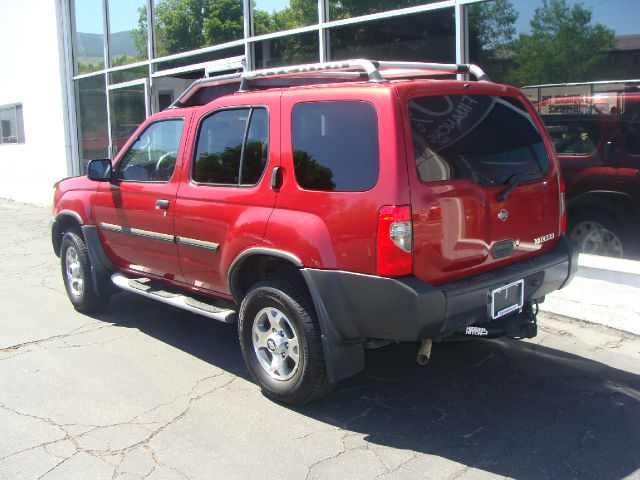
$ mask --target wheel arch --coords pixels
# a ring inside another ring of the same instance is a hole
[[[228,284],[235,302],[239,305],[251,285],[268,278],[275,273],[297,280],[307,290],[314,306],[322,335],[322,345],[328,373],[330,379],[335,382],[351,377],[364,369],[364,350],[361,342],[353,343],[345,343],[333,327],[323,301],[311,277],[305,269],[301,260],[295,255],[286,251],[268,248],[255,247],[245,250],[234,260],[229,269]]]
[[[80,215],[76,212],[69,210],[61,210],[55,217],[51,226],[51,236],[53,248],[56,255],[60,257],[60,251],[62,240],[64,233],[70,230],[74,230],[81,234],[84,223]]]
[[[638,202],[633,197],[626,193],[614,191],[608,191],[602,190],[600,191],[593,191],[585,193],[574,199],[568,204],[568,212],[569,216],[574,215],[579,211],[586,209],[595,209],[606,212],[610,212],[617,216],[621,214],[625,214],[629,215],[638,214]]]
[[[278,269],[289,275],[299,276],[305,286],[307,285],[299,271],[303,266],[302,261],[295,255],[289,252],[276,249],[259,247],[254,247],[243,251],[236,257],[229,267],[228,278],[228,283],[230,290],[235,302],[239,305],[250,287],[252,285],[265,278],[268,273],[272,273]]]

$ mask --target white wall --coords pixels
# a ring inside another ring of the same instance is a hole
[[[69,175],[70,157],[71,151],[65,127],[66,115],[66,97],[63,93],[65,86],[61,77],[64,73],[61,17],[57,0],[21,0],[2,2],[2,27],[0,31],[0,104],[23,103],[25,144],[15,145],[0,145],[0,197],[43,205],[51,204],[52,186],[55,181]]]

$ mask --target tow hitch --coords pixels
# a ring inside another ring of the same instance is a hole
[[[452,341],[471,338],[471,337],[482,338],[499,338],[504,337],[517,339],[532,338],[537,335],[537,303],[535,306],[535,312],[533,304],[525,304],[522,311],[516,314],[499,319],[467,326],[461,329],[455,330],[439,340],[444,341]]]
[[[472,338],[499,338],[504,337],[517,339],[532,338],[537,335],[537,315],[538,311],[537,302],[535,305],[535,312],[533,305],[529,303],[524,305],[522,312],[499,319],[471,325],[455,330],[451,331],[447,334],[436,338],[423,340],[418,352],[416,360],[419,365],[424,366],[429,362],[433,341],[440,342],[447,342],[465,340]]]

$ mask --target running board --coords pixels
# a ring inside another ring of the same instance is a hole
[[[124,290],[150,298],[190,312],[198,314],[226,323],[235,323],[237,319],[236,311],[229,307],[233,304],[228,303],[224,306],[218,306],[187,295],[182,291],[177,290],[160,283],[153,283],[150,279],[144,278],[130,278],[120,273],[114,273],[111,277],[112,282],[118,287]]]

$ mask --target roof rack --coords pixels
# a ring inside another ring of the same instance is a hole
[[[393,79],[427,77],[440,75],[471,74],[479,81],[490,82],[489,78],[479,66],[472,64],[450,64],[395,61],[378,61],[363,59],[353,59],[340,61],[297,65],[270,69],[256,70],[202,79],[195,82],[170,106],[174,108],[185,106],[201,105],[221,96],[228,94],[231,86],[239,82],[239,91],[244,92],[255,88],[274,87],[285,87],[297,85],[359,81],[365,80],[375,83],[383,83]]]
[[[168,108],[172,109],[191,106],[203,105],[215,99],[228,94],[237,92],[241,79],[241,73],[228,74],[211,77],[207,77],[197,80],[190,85]]]
[[[366,74],[370,82],[381,83],[393,78],[407,78],[425,76],[456,74],[471,74],[479,81],[490,81],[489,78],[481,68],[472,64],[453,64],[431,63],[396,61],[378,61],[363,59],[354,59],[342,61],[308,64],[277,68],[242,72],[241,91],[249,90],[251,81],[260,78],[286,76],[304,76],[325,75],[329,72],[341,72],[360,71]]]

